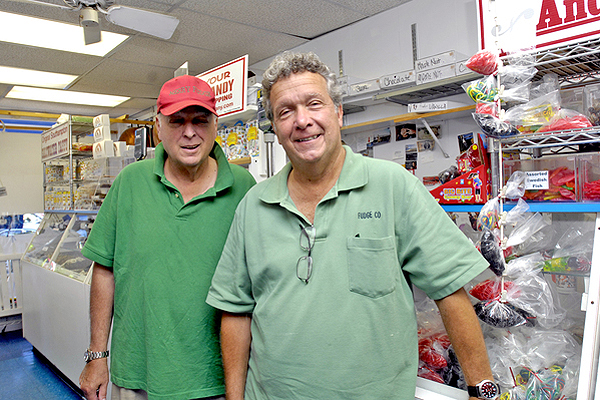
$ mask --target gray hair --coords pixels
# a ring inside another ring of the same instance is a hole
[[[304,53],[295,53],[286,51],[275,58],[263,75],[262,88],[262,100],[266,115],[269,120],[273,121],[273,112],[270,100],[270,94],[272,87],[279,79],[288,77],[293,73],[299,73],[307,71],[320,74],[326,81],[328,93],[337,109],[342,103],[342,89],[337,82],[336,76],[327,65],[322,62],[316,54],[312,52]]]

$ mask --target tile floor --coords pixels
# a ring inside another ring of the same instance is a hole
[[[48,365],[46,360],[33,350],[32,345],[23,338],[21,329],[13,332],[0,333],[0,400],[82,400],[81,396],[65,383]]]

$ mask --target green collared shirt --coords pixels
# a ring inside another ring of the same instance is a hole
[[[125,388],[147,390],[150,399],[184,400],[224,394],[224,387],[215,310],[204,302],[214,270],[219,258],[237,205],[247,191],[255,182],[251,175],[241,167],[229,164],[219,146],[215,144],[211,154],[218,162],[218,174],[214,187],[185,203],[179,191],[164,176],[164,163],[167,156],[161,143],[156,148],[155,159],[139,161],[127,166],[117,177],[100,209],[82,253],[88,258],[113,269],[115,281],[114,313],[111,348],[111,381]]]
[[[275,176],[251,189],[239,206],[206,301],[217,308],[234,313],[252,313],[252,344],[246,388],[246,399],[347,399],[352,398],[413,399],[417,367],[417,331],[411,282],[433,298],[439,299],[455,292],[488,267],[487,263],[418,180],[398,164],[363,157],[346,148],[346,155],[342,171],[337,182],[317,205],[313,225],[316,233],[311,255],[313,262],[312,274],[307,284],[297,278],[296,269],[298,259],[309,254],[299,245],[301,228],[309,225],[308,220],[297,210],[289,195],[286,181],[292,166],[287,166]]]

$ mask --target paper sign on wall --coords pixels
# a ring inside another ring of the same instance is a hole
[[[200,74],[196,76],[206,81],[212,87],[216,100],[216,112],[219,117],[245,111],[246,107],[248,64],[248,55],[246,55]]]

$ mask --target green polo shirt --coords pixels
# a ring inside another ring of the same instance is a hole
[[[301,227],[310,225],[293,203],[287,190],[288,165],[276,176],[255,186],[239,205],[207,298],[209,304],[232,313],[252,313],[252,343],[246,389],[246,400],[279,399],[392,399],[413,400],[418,362],[417,347],[417,329],[411,283],[422,289],[433,299],[440,299],[456,291],[487,268],[487,263],[419,181],[398,164],[363,157],[347,147],[344,165],[338,181],[317,206],[314,221],[316,236],[312,251],[313,272],[307,285],[296,276],[296,260],[309,254],[299,246]]]
[[[211,153],[218,163],[218,174],[214,187],[185,204],[180,193],[165,177],[163,168],[166,157],[163,146],[159,144],[156,149],[155,159],[139,161],[128,166],[117,176],[101,208],[82,252],[84,256],[113,269],[115,281],[114,312],[111,349],[111,380],[116,384],[126,388],[147,390],[150,399],[188,399],[224,394],[224,387],[220,354],[218,326],[214,309],[204,301],[237,205],[246,192],[255,182],[251,175],[241,167],[229,164],[221,148],[216,143]]]

